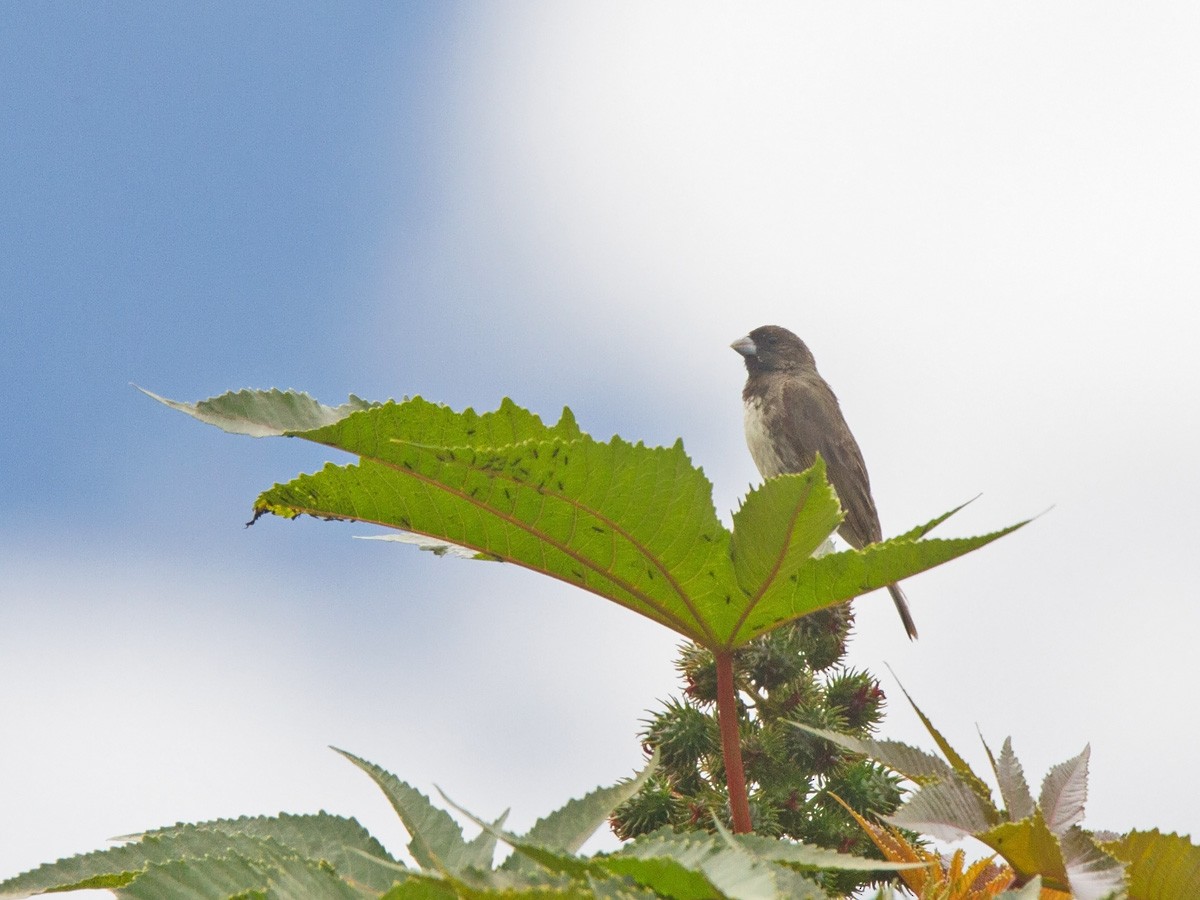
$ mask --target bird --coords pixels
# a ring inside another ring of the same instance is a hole
[[[882,540],[882,531],[862,453],[846,422],[834,392],[818,372],[812,352],[800,338],[785,328],[766,324],[729,345],[743,356],[748,376],[743,392],[745,436],[750,453],[761,476],[765,479],[784,473],[799,473],[812,466],[818,452],[827,466],[827,474],[846,515],[837,532],[854,550]],[[887,586],[910,640],[918,636],[904,593],[896,583]]]

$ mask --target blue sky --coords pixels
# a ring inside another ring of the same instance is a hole
[[[741,365],[727,343],[760,323],[784,324],[807,338],[864,448],[886,532],[895,533],[983,492],[949,532],[981,532],[1054,507],[1022,533],[906,586],[923,639],[909,647],[884,594],[861,599],[854,657],[900,699],[884,660],[962,750],[1011,734],[1031,776],[1093,744],[1092,827],[1200,830],[1194,803],[1176,788],[1200,729],[1180,704],[1194,678],[1200,371],[1194,348],[1200,293],[1199,13],[1188,3],[1132,8],[1087,4],[718,7],[665,4],[143,5],[123,3],[0,7],[0,465],[0,876],[100,844],[107,837],[182,819],[323,808],[357,816],[397,850],[403,837],[367,781],[324,747],[338,744],[489,816],[512,804],[517,826],[638,764],[637,719],[675,689],[670,633],[518,569],[435,559],[407,548],[352,540],[353,526],[267,521],[242,529],[258,490],[325,462],[317,447],[230,437],[150,402],[130,382],[185,401],[243,387],[303,388],[324,401],[411,395],[491,409],[505,394],[551,418],[569,403],[587,431],[667,444],[681,435],[727,513],[756,476],[741,439]],[[921,741],[914,718],[894,702],[887,735]]]

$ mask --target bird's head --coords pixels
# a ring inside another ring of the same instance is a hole
[[[744,357],[747,369],[750,373],[801,370],[815,367],[814,357],[803,341],[790,331],[779,326],[767,325],[755,329],[729,346]]]

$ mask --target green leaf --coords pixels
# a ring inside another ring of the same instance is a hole
[[[895,770],[917,784],[926,784],[955,777],[953,769],[939,757],[901,742],[889,740],[879,741],[855,737],[814,727],[795,721],[789,721],[793,726],[852,752],[864,755]]]
[[[338,407],[331,407],[321,404],[305,393],[272,389],[268,391],[242,390],[225,394],[195,403],[173,401],[138,387],[146,395],[170,407],[228,432],[256,437],[279,436],[292,432],[309,430],[332,424],[354,412],[378,405],[350,395],[348,402]]]
[[[617,807],[636,794],[649,779],[657,766],[657,754],[635,777],[611,786],[598,788],[581,798],[571,800],[561,808],[538,820],[521,839],[524,843],[571,854],[577,853],[584,844],[608,818]],[[520,868],[524,856],[512,855],[501,868]]]
[[[293,854],[307,860],[323,860],[332,865],[341,876],[354,883],[363,884],[382,892],[397,879],[396,869],[401,865],[355,820],[320,812],[307,815],[282,814],[270,817],[265,816],[215,820],[196,824],[179,825],[147,832],[135,837],[158,839],[175,857],[189,857],[211,852],[206,842],[193,847],[193,841],[207,841],[206,835],[226,835],[228,848],[245,854],[237,842],[243,837],[271,840],[287,848]]]
[[[1133,831],[1119,839],[1102,845],[1104,850],[1127,864],[1129,900],[1178,900],[1200,897],[1200,848],[1187,837],[1172,833],[1164,834],[1155,829],[1150,831]]]
[[[985,832],[999,818],[995,810],[985,805],[963,780],[956,777],[924,786],[914,793],[902,807],[883,820],[895,826],[921,832],[942,840],[951,841]]]
[[[825,896],[810,882],[798,879],[777,864],[804,870],[834,869],[856,871],[872,871],[898,869],[911,866],[866,859],[793,842],[724,833],[723,837],[691,832],[682,834],[664,829],[626,844],[619,851],[583,859],[508,833],[481,820],[446,799],[452,806],[547,871],[576,878],[625,875],[641,886],[662,895],[678,898],[731,896]],[[756,893],[773,885],[776,893]]]
[[[815,551],[838,527],[844,516],[832,487],[826,479],[825,463],[818,455],[815,464],[803,473],[778,476],[751,490],[733,517],[734,531],[731,552],[737,582],[747,595],[762,594],[770,589],[781,572],[789,572],[806,565]]]
[[[1039,900],[1042,889],[1042,882],[1040,877],[1035,877],[1021,888],[1009,891],[1005,891],[997,896],[996,900]]]
[[[1014,528],[977,537],[945,540],[920,539],[950,513],[885,543],[813,559],[811,555],[834,531],[842,515],[820,459],[807,472],[775,478],[750,493],[734,517],[734,535],[719,522],[712,504],[712,485],[677,443],[671,448],[651,448],[616,438],[600,443],[580,431],[568,410],[553,427],[506,399],[494,413],[457,412],[417,398],[373,407],[356,398],[340,408],[323,407],[302,394],[244,391],[191,405],[155,398],[206,422],[243,433],[297,436],[358,455],[358,465],[332,466],[261,493],[255,504],[255,517],[268,513],[288,518],[304,514],[385,525],[424,549],[516,563],[591,591],[654,620],[716,653],[731,650],[780,625],[915,574],[991,542]]]
[[[472,869],[486,872],[492,868],[496,839],[485,831],[470,843],[464,840],[461,828],[445,811],[433,806],[427,797],[382,768],[344,750],[333,748],[369,775],[381,789],[399,816],[410,837],[408,848],[414,860],[424,868],[457,875]]]
[[[424,428],[413,437],[409,403],[355,415],[332,427],[303,436],[330,442],[361,455],[359,465],[326,468],[265,492],[256,503],[256,515],[265,512],[290,517],[304,513],[376,523],[446,541],[494,558],[517,563],[602,595],[710,646],[719,641],[707,620],[715,607],[734,603],[738,592],[728,559],[728,532],[719,524],[711,501],[711,483],[691,464],[681,446],[652,449],[615,439],[605,444],[586,438],[524,441],[495,448],[431,445]]]
[[[271,866],[259,858],[250,858],[234,855],[180,860],[153,865],[129,884],[116,891],[119,900],[161,900],[167,898],[211,899],[217,900],[251,892],[265,894],[268,883]]]
[[[1118,860],[1098,847],[1092,836],[1078,826],[1072,826],[1058,836],[1072,895],[1080,900],[1103,900],[1122,890],[1126,884],[1125,868]]]
[[[772,865],[755,860],[751,855],[728,848],[714,836],[701,833],[679,834],[660,830],[630,842],[617,853],[604,858],[611,871],[625,875],[661,895],[684,897],[772,897],[780,894]]]
[[[385,893],[379,900],[460,900],[460,896],[452,884],[434,873],[424,873],[418,872]]]
[[[1027,521],[987,534],[968,538],[911,540],[902,536],[857,550],[849,550],[813,558],[796,568],[781,568],[778,576],[765,586],[752,609],[744,618],[731,642],[731,646],[739,646],[789,621],[899,581],[942,564],[988,544],[1024,526]],[[932,527],[939,519],[923,527]]]
[[[90,888],[118,888],[129,884],[153,866],[208,857],[250,859],[287,856],[326,860],[346,877],[382,892],[397,879],[387,864],[392,862],[388,852],[355,821],[321,813],[307,816],[254,817],[175,826],[136,836],[133,842],[44,865],[0,884],[0,898],[21,897],[44,891]],[[366,855],[386,862],[382,864],[370,860]]]
[[[271,842],[263,842],[263,848],[251,857],[237,855],[181,860],[153,866],[116,894],[123,900],[161,900],[165,898],[182,898],[222,900],[229,897],[262,896],[269,900],[362,900],[379,896],[379,891],[353,886],[340,878],[328,864],[291,855],[283,848],[271,849]]]
[[[931,721],[916,704],[906,690],[900,685],[902,691],[915,712],[957,775],[976,795],[989,811],[988,816],[989,824],[994,824],[1000,820],[999,812],[995,807],[990,788],[970,767],[965,760],[936,729]]]
[[[365,890],[341,878],[328,865],[292,857],[279,862],[271,871],[267,891],[267,900],[360,900],[379,897],[379,891]]]
[[[751,834],[727,835],[732,842],[753,853],[756,857],[806,871],[832,870],[858,872],[898,871],[905,869],[925,867],[925,863],[898,863],[863,857],[789,840],[772,838]]]
[[[999,853],[1022,879],[1040,875],[1047,887],[1063,891],[1070,890],[1063,854],[1058,838],[1048,828],[1040,810],[1036,810],[1033,816],[1018,822],[1005,822],[988,830],[978,829],[975,834],[976,838]]]

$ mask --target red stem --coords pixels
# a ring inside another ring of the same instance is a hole
[[[717,676],[717,710],[733,829],[734,833],[749,833],[752,829],[740,743],[732,652],[715,653]]]

